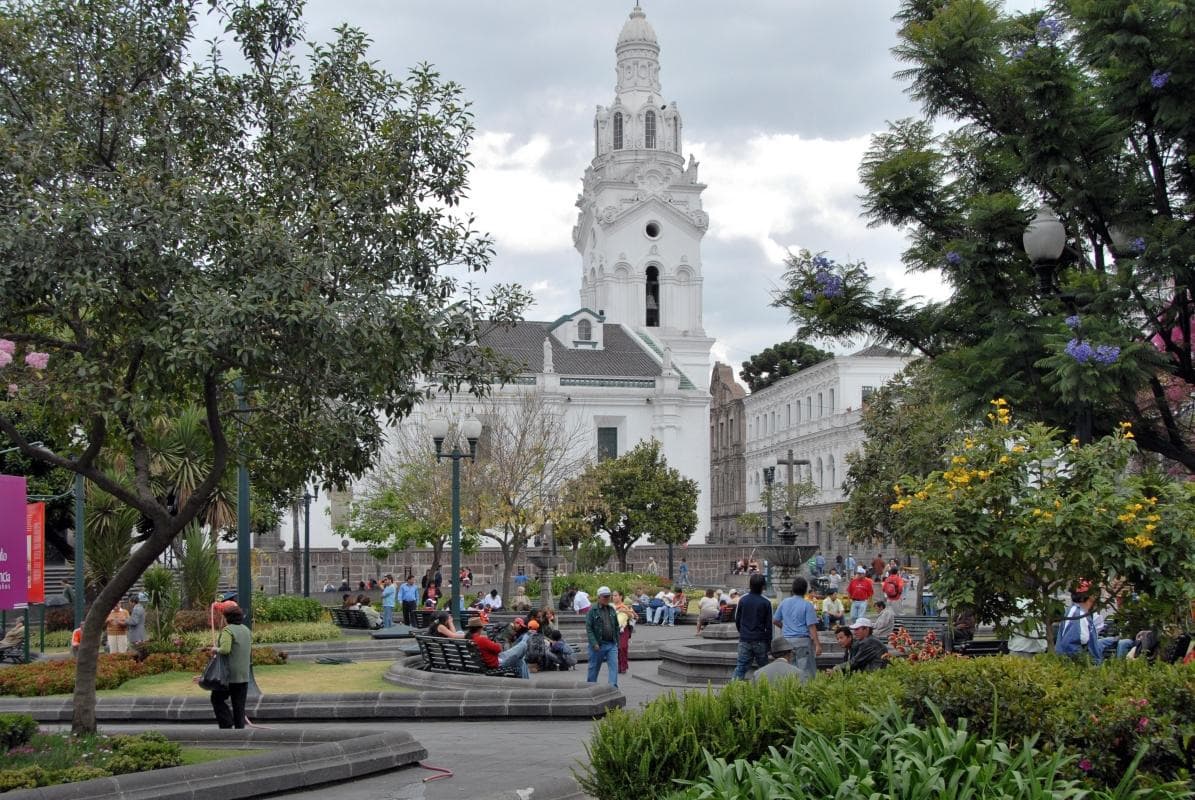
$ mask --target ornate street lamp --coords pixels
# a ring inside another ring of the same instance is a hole
[[[302,584],[304,597],[310,597],[310,512],[311,502],[318,499],[319,490],[317,485],[313,484],[309,487],[305,487],[302,497],[305,511],[304,517],[305,523],[303,559],[303,573]]]
[[[1056,275],[1066,244],[1066,229],[1051,206],[1043,204],[1039,208],[1023,234],[1023,245],[1037,275],[1039,296],[1044,301],[1055,299],[1063,301],[1072,314],[1076,313],[1077,299],[1074,295],[1061,293],[1056,283]],[[1081,445],[1090,443],[1092,436],[1092,413],[1089,405],[1084,403],[1076,410],[1075,434]],[[1042,316],[1047,314],[1043,306]]]
[[[463,631],[465,623],[462,600],[463,596],[460,581],[460,461],[465,458],[475,462],[478,442],[482,431],[482,423],[475,418],[470,417],[461,422],[460,429],[468,444],[468,453],[461,452],[459,439],[454,437],[451,453],[443,453],[443,447],[449,433],[449,421],[441,417],[435,417],[428,421],[428,429],[432,436],[437,461],[450,458],[452,462],[452,537],[451,541],[452,551],[451,579],[452,591],[452,607],[450,611]]]

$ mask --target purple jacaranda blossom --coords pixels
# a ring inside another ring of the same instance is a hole
[[[815,298],[814,292],[806,290],[803,294],[803,298],[805,302],[812,302]]]
[[[946,255],[946,262],[952,266],[957,266],[961,264],[964,258],[957,251],[949,251]]]
[[[1049,17],[1044,17],[1038,24],[1037,31],[1048,40],[1052,42],[1060,38],[1065,30],[1065,26],[1060,19]]]
[[[1094,358],[1095,351],[1087,341],[1075,338],[1069,341],[1065,348],[1066,354],[1070,356],[1077,362],[1081,364],[1086,364]]]
[[[1120,352],[1120,347],[1112,345],[1099,345],[1095,350],[1093,357],[1094,361],[1101,364],[1108,365],[1115,363],[1118,359]]]
[[[1150,84],[1155,89],[1160,89],[1166,86],[1169,80],[1171,73],[1167,71],[1155,70],[1150,77]]]
[[[36,352],[30,352],[25,357],[25,363],[30,367],[37,370],[44,370],[48,364],[50,356],[46,353]]]
[[[1012,52],[1010,56],[1011,60],[1016,61],[1021,59],[1025,56],[1029,49],[1030,45],[1029,43],[1023,43],[1016,47]]]
[[[819,270],[824,270],[828,269],[832,266],[833,262],[823,255],[818,255],[813,257],[811,262],[813,266]]]
[[[1135,253],[1139,255],[1144,254],[1147,246],[1143,237],[1137,237],[1130,242],[1130,249]]]
[[[1077,329],[1079,326],[1081,321],[1079,315],[1072,315],[1065,318],[1065,323],[1067,327],[1073,330]]]

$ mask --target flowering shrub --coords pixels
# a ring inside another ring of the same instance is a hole
[[[904,627],[899,627],[888,637],[888,645],[898,654],[911,662],[924,661],[941,658],[945,655],[945,651],[935,631],[929,630],[922,641],[915,641]]]
[[[959,437],[947,450],[947,465],[923,478],[907,477],[893,487],[896,501],[890,505],[897,542],[937,563],[933,587],[956,606],[972,606],[981,621],[996,622],[1006,616],[1020,616],[1015,602],[1023,597],[1031,603],[1031,614],[1048,626],[1060,611],[1055,600],[1084,578],[1103,588],[1114,579],[1125,588],[1168,604],[1174,617],[1184,608],[1192,588],[1191,571],[1195,556],[1195,488],[1154,473],[1133,473],[1127,468],[1137,449],[1131,423],[1121,423],[1114,433],[1082,448],[1074,438],[1066,445],[1056,429],[1016,423],[1006,400],[994,399],[986,426]]]
[[[142,661],[132,654],[105,654],[98,656],[96,689],[114,689],[132,679],[175,671],[201,673],[207,664],[211,655],[205,652],[185,653],[158,653],[147,655]],[[28,697],[70,693],[74,691],[75,662],[71,660],[55,660],[15,666],[0,672],[0,695]],[[287,659],[286,653],[272,648],[253,648],[251,660],[254,666],[284,664]]]
[[[596,798],[654,797],[675,780],[697,780],[708,773],[703,748],[716,758],[760,761],[772,748],[819,733],[836,740],[871,726],[868,709],[882,709],[892,702],[922,730],[936,725],[940,714],[949,728],[957,728],[964,719],[969,732],[1017,746],[1033,736],[1044,753],[1060,752],[1068,758],[1062,777],[1082,781],[1084,789],[1115,789],[1142,745],[1150,746],[1137,771],[1150,783],[1188,778],[1195,751],[1195,668],[1122,660],[1096,668],[1053,657],[1022,659],[1008,656],[984,658],[942,658],[916,663],[896,658],[888,669],[856,675],[822,675],[812,681],[736,682],[714,691],[664,695],[638,710],[617,710],[596,723],[587,761],[578,774],[583,789]],[[724,729],[728,719],[737,721],[736,736],[710,736],[709,731]],[[782,789],[756,797],[785,797]]]

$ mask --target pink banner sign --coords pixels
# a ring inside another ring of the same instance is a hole
[[[0,610],[22,609],[27,606],[27,583],[26,478],[0,475]]]

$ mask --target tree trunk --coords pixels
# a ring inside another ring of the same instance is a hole
[[[143,573],[166,549],[182,526],[178,524],[178,517],[164,523],[155,523],[152,534],[135,550],[98,595],[85,616],[79,652],[76,663],[76,674],[73,701],[72,732],[77,735],[94,733],[96,729],[96,680],[100,642],[107,616]]]
[[[522,543],[519,537],[515,536],[512,541],[501,545],[503,560],[503,573],[500,586],[500,592],[506,606],[509,606],[513,599],[511,592],[514,565],[522,548]]]
[[[628,572],[627,562],[627,558],[631,544],[626,544],[622,547],[612,541],[611,543],[615,551],[619,567],[619,571],[624,573]]]
[[[302,591],[302,556],[301,552],[302,544],[300,536],[299,510],[300,506],[297,500],[292,503],[291,509],[292,521],[292,543],[291,560],[292,578],[291,582],[293,595],[299,595]]]

